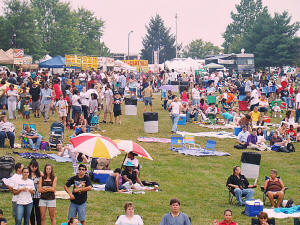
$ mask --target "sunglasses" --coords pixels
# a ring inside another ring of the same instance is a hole
[[[79,171],[86,171],[86,169],[79,169]]]

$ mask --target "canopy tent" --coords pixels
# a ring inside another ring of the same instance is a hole
[[[114,67],[117,68],[121,69],[122,70],[132,71],[136,71],[136,68],[127,64],[128,63],[123,62],[120,60],[116,60],[114,63]]]
[[[202,66],[203,62],[201,60],[197,60],[190,58],[175,58],[171,60],[165,62],[165,67],[166,67],[170,70],[174,69],[175,71],[179,72],[194,73],[195,70],[198,70],[202,68]]]
[[[35,62],[37,63],[41,63],[48,60],[52,59],[52,57],[51,56],[47,54],[48,55],[46,55],[40,59]]]
[[[0,50],[0,64],[13,64],[13,58],[8,56],[5,51],[4,52],[1,48]]]
[[[64,68],[65,66],[65,58],[61,56],[57,56],[53,58],[52,58],[41,63],[39,65],[40,68]]]
[[[204,66],[209,69],[219,69],[224,68],[224,66],[219,64],[213,63],[211,63]]]

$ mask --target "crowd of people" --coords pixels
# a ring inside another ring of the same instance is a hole
[[[0,148],[4,147],[6,137],[9,141],[10,148],[14,148],[15,136],[15,125],[7,120],[5,109],[8,109],[8,117],[11,122],[20,116],[25,120],[32,116],[36,118],[43,117],[44,122],[48,122],[50,117],[57,111],[58,116],[66,129],[75,129],[75,135],[87,132],[94,117],[99,116],[99,111],[103,112],[103,123],[116,124],[122,124],[122,104],[127,90],[130,98],[144,100],[144,113],[148,110],[153,111],[152,95],[165,85],[175,83],[179,84],[179,94],[177,95],[170,90],[161,89],[162,107],[170,112],[172,124],[171,132],[176,134],[178,121],[181,114],[185,114],[188,122],[219,124],[229,124],[241,128],[241,132],[237,135],[237,143],[234,147],[238,149],[244,149],[249,148],[262,151],[267,150],[279,150],[292,149],[294,141],[300,141],[300,88],[297,89],[294,74],[280,74],[278,70],[271,73],[260,72],[246,78],[234,72],[230,74],[222,71],[200,75],[178,74],[174,71],[163,71],[159,74],[143,74],[139,75],[125,72],[107,72],[91,70],[50,75],[50,71],[36,72],[32,71],[26,72],[19,71],[16,75],[7,71],[0,72],[1,81],[0,92],[0,109],[4,109],[0,118]],[[55,214],[56,204],[55,195],[57,179],[52,164],[46,164],[42,173],[36,160],[32,160],[27,167],[18,162],[15,167],[16,173],[10,178],[9,187],[13,195],[12,202],[13,216],[17,225],[24,219],[24,224],[46,224],[46,214],[49,213],[51,225],[56,224]],[[87,192],[93,188],[85,165],[80,164],[76,175],[69,178],[66,182],[64,188],[70,198],[70,203],[68,217],[68,224],[86,224],[86,212]],[[139,163],[132,152],[124,163],[124,171],[117,167],[107,180],[105,190],[112,192],[123,192],[129,189],[137,189],[144,186],[140,178]],[[246,200],[252,199],[256,185],[251,185],[241,173],[240,167],[234,167],[233,174],[227,179],[227,186],[231,188],[237,200],[239,205],[245,205],[242,196],[246,196]],[[265,181],[264,188],[273,208],[281,205],[284,195],[285,188],[282,180],[277,178],[277,170],[271,170],[270,178]],[[184,213],[180,212],[180,200],[171,198],[170,205],[172,211],[162,217],[160,225],[191,225],[191,219]],[[140,225],[144,223],[142,217],[134,214],[134,207],[132,203],[125,203],[125,214],[118,217],[115,225]],[[26,140],[31,150],[38,150],[43,137],[34,129],[26,125],[19,136]],[[224,210],[224,220],[220,222],[214,221],[213,225],[236,224],[232,219],[232,210]],[[265,126],[268,117],[272,117],[272,122],[280,118],[279,127],[273,126],[271,131]],[[70,147],[58,145],[59,155],[63,155],[72,151]],[[267,224],[268,216],[263,212],[258,217],[258,224]],[[86,156],[81,154],[74,157],[82,162],[91,162]],[[6,222],[0,209],[0,225]],[[247,109],[241,110],[240,102],[244,102]],[[274,197],[278,199],[275,205]]]

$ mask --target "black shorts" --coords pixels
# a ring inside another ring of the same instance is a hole
[[[121,111],[114,111],[114,117],[116,117],[122,115]]]
[[[268,108],[266,107],[260,107],[259,110],[259,112],[267,112],[268,110]]]

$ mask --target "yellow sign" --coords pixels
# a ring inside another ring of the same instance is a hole
[[[149,68],[148,67],[148,60],[124,60],[122,61],[129,65],[135,67],[136,67],[137,72],[148,72]]]
[[[87,56],[68,55],[67,55],[65,57],[65,63],[66,67],[74,67],[81,68],[84,70],[88,70],[93,68],[93,69],[97,70],[98,66],[98,64],[97,57]]]

